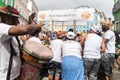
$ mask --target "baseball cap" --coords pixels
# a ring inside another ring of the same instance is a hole
[[[77,35],[73,32],[68,32],[66,35],[67,38],[70,39],[74,39],[76,36]]]
[[[91,29],[91,30],[95,32],[97,32],[97,27],[95,26],[89,28]]]

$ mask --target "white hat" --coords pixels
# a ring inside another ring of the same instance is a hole
[[[94,26],[89,28],[95,32],[97,32],[97,26]]]
[[[77,35],[73,32],[68,32],[66,35],[67,38],[70,39],[74,39],[76,36]]]

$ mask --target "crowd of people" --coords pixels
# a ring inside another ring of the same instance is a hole
[[[98,73],[101,68],[103,72],[104,72],[106,80],[113,80],[112,75],[113,77],[114,60],[116,60],[120,66],[120,61],[118,55],[115,59],[116,47],[115,43],[116,39],[116,35],[109,27],[109,23],[105,22],[101,22],[102,32],[98,33],[98,29],[97,26],[91,26],[90,31],[87,33],[83,35],[80,34],[73,31],[75,30],[71,29],[68,31],[60,31],[56,32],[48,31],[42,31],[41,29],[44,24],[34,24],[16,25],[12,26],[1,22],[3,21],[0,18],[0,80],[16,80],[19,76],[20,75],[21,63],[22,63],[20,59],[21,55],[20,54],[20,47],[18,42],[17,44],[16,36],[19,36],[19,40],[22,42],[26,42],[24,41],[29,40],[35,41],[48,47],[53,53],[53,57],[50,61],[48,72],[48,76],[49,80],[99,80],[98,77]],[[10,73],[8,76],[9,68],[9,64],[12,64]],[[11,53],[14,53],[12,59],[12,63],[10,63],[11,55]],[[13,51],[10,50],[15,50]]]

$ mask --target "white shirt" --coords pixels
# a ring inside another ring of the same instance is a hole
[[[8,31],[11,26],[3,23],[0,23],[0,80],[6,80],[6,78],[8,69],[10,54],[10,38],[12,38],[12,36],[10,36],[8,35]],[[19,76],[20,73],[21,63],[19,54],[16,54],[18,55],[13,57],[13,62],[11,72],[12,70],[11,75],[11,79],[9,80],[12,80]],[[12,42],[12,44],[14,48],[17,53],[19,52],[18,44],[15,38],[13,36]]]
[[[27,40],[32,41],[33,41],[37,42],[41,44],[41,40],[39,38],[35,37],[32,37]]]
[[[97,58],[97,59],[101,58],[100,50],[102,43],[102,37],[101,37],[94,33],[90,33],[89,35],[88,33],[88,36],[85,42],[84,49],[84,56],[82,57],[87,58]]]
[[[109,39],[108,40],[108,42],[106,44],[106,53],[115,53],[115,35],[113,31],[109,30],[108,30],[103,34],[103,38]]]
[[[81,59],[81,51],[82,49],[80,43],[76,41],[72,40],[66,40],[68,41],[64,41],[62,47],[62,57],[67,56],[75,56]]]
[[[59,39],[54,39],[56,40],[52,40],[50,46],[50,47],[52,51],[54,56],[53,56],[52,60],[54,61],[61,62],[61,49],[63,41]]]

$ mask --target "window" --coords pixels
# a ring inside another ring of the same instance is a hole
[[[15,8],[18,9],[18,7],[19,6],[15,5]]]
[[[115,25],[117,32],[119,29],[119,22],[116,22],[116,27]]]
[[[21,0],[22,3],[24,3],[24,0]]]
[[[1,1],[5,3],[6,1],[7,0],[3,0]]]
[[[120,27],[120,22],[119,21],[117,26],[119,31],[120,29],[119,25]]]
[[[22,11],[20,7],[19,9],[20,15]]]
[[[13,6],[13,0],[10,0],[10,4],[9,5]]]
[[[8,1],[9,0],[2,0],[2,3],[3,1],[6,5]]]

